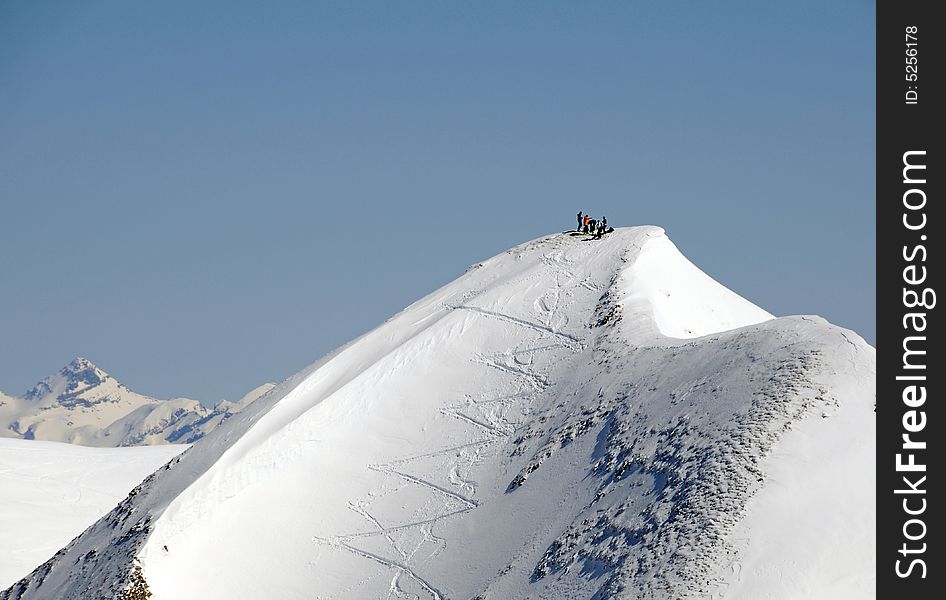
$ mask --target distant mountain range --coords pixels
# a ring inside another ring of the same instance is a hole
[[[112,447],[194,442],[271,389],[274,384],[265,384],[251,391],[236,403],[222,401],[212,408],[203,407],[197,400],[185,398],[162,400],[135,393],[86,358],[78,357],[56,373],[42,380],[21,397],[9,396],[0,391],[0,437],[59,441],[91,446]]]

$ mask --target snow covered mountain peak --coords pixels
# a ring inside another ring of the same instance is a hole
[[[88,359],[83,357],[77,357],[55,374],[44,378],[25,394],[24,398],[29,401],[40,402],[53,400],[64,406],[72,406],[78,404],[90,405],[95,401],[107,398],[117,390],[126,388],[112,378]],[[109,382],[114,382],[105,394],[98,394],[90,393],[93,389]]]
[[[61,371],[70,374],[78,378],[86,376],[91,372],[91,376],[101,378],[108,376],[89,359],[81,356],[77,356],[68,364]]]
[[[100,382],[106,378],[108,374],[101,370],[89,359],[81,356],[77,356],[68,364],[62,369],[62,372],[69,375],[78,380],[88,380],[91,382],[96,381]]]
[[[267,392],[274,386],[266,383],[252,390],[237,403],[222,401],[212,409],[204,407],[196,400],[185,398],[161,400],[134,392],[86,358],[77,357],[56,373],[39,382],[21,398],[0,395],[0,436],[66,442],[92,446],[122,446],[193,442]]]
[[[565,232],[527,242],[487,260],[280,384],[151,476],[114,510],[26,578],[0,595],[0,599],[112,597],[124,590],[147,590],[155,600],[254,597],[364,599],[632,598],[636,600],[767,597],[773,600],[815,596],[843,599],[865,597],[873,570],[873,349],[855,334],[812,317],[775,317],[712,280],[683,257],[658,227],[620,228],[599,240]]]

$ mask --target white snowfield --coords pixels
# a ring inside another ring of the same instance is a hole
[[[296,375],[213,431],[148,479],[114,510],[0,598],[139,598],[146,588],[156,600],[262,598],[306,599],[737,598],[741,599],[866,598],[873,596],[874,350],[855,334],[814,317],[774,317],[716,283],[687,261],[656,226],[619,229],[598,241],[565,233],[534,240],[492,258]]]
[[[265,384],[253,390],[237,403],[222,401],[212,409],[202,406],[198,401],[186,398],[159,400],[130,390],[86,358],[77,357],[57,373],[42,380],[22,397],[11,397],[0,393],[0,437],[66,442],[88,446],[111,447],[193,442],[272,388],[274,384]]]
[[[165,445],[156,447],[111,449],[91,448],[63,443],[0,438],[0,587],[6,588],[38,566],[90,525],[107,513],[135,486],[156,469],[188,447],[184,445]]]

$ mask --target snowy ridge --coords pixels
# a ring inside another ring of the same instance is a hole
[[[768,470],[807,483],[812,463],[779,449],[804,447],[792,437],[821,425],[819,436],[843,436],[855,450],[838,461],[818,456],[819,477],[833,477],[848,490],[847,515],[872,511],[872,481],[852,465],[872,457],[873,349],[853,334],[811,317],[775,318],[711,280],[680,255],[658,227],[618,229],[598,242],[564,233],[529,242],[472,267],[467,273],[277,387],[150,477],[119,506],[1,598],[120,596],[122,590],[147,587],[156,599],[264,597],[303,598],[797,598],[803,584],[818,591],[831,583],[808,557],[832,556],[849,584],[833,588],[833,598],[860,598],[873,573],[869,540],[820,535],[830,543],[766,555],[755,536],[771,511],[798,489],[769,486]],[[792,531],[825,533],[847,524],[838,519],[791,523]],[[801,564],[808,571],[787,578]]]
[[[40,381],[20,399],[0,394],[0,429],[2,437],[68,442],[82,445],[110,447],[175,443],[192,443],[274,386],[270,383],[256,388],[238,403],[222,402],[212,409],[205,408],[198,401],[185,398],[159,400],[133,392],[85,358],[78,357],[55,374]]]

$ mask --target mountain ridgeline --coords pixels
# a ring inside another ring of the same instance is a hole
[[[775,317],[712,280],[684,257],[658,227],[617,228],[597,241],[565,232],[530,241],[471,267],[462,276],[287,380],[212,431],[133,490],[117,507],[25,578],[1,594],[0,599],[153,598],[159,600],[262,598],[489,600],[516,598],[573,599],[799,598],[803,597],[864,598],[873,590],[874,350],[854,333],[810,316]]]

